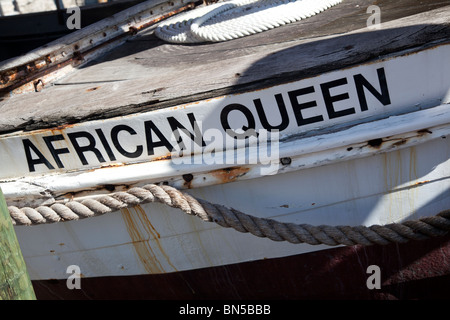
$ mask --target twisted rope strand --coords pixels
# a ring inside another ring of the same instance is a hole
[[[201,199],[197,199],[190,195],[167,185],[148,184],[140,188],[136,187],[130,189],[126,192],[119,192],[79,201],[75,200],[34,208],[9,206],[10,215],[14,225],[33,225],[63,221],[77,220],[105,214],[125,208],[147,203],[158,202],[181,210],[187,214],[196,216],[204,221],[213,222],[225,228],[232,228],[240,232],[247,233],[260,237],[268,238],[274,241],[285,241],[296,244],[305,243],[313,245],[324,244],[331,246],[342,245],[385,245],[391,243],[402,243],[412,240],[421,240],[447,234],[450,229],[450,210],[444,211],[433,217],[426,217],[416,220],[384,225],[360,226],[330,226],[326,225],[316,226],[305,224],[284,223],[270,219],[257,217],[243,213],[235,209],[212,203]]]

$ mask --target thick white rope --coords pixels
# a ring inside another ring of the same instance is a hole
[[[223,227],[232,228],[240,232],[249,233],[259,237],[265,237],[275,241],[286,241],[292,243],[324,244],[332,246],[341,244],[346,245],[353,245],[358,244],[365,245],[397,243],[402,243],[412,240],[420,240],[448,234],[450,230],[450,210],[443,211],[435,216],[425,217],[419,219],[385,225],[359,226],[330,226],[326,225],[314,226],[306,224],[283,223],[272,219],[262,218],[246,214],[235,209],[197,199],[186,193],[169,186],[149,184],[142,187],[131,188],[126,192],[118,192],[79,201],[75,199],[69,202],[44,205],[34,208],[28,207],[18,208],[14,206],[8,207],[14,225],[32,225],[75,220],[97,216],[145,203],[159,202],[171,207],[178,208],[187,214],[196,216],[204,221],[214,222]]]
[[[341,0],[230,0],[208,6],[195,9],[191,11],[180,14],[165,21],[160,24],[154,32],[159,38],[171,43],[189,43],[212,42],[226,41],[258,33],[307,18],[317,14],[343,1]]]

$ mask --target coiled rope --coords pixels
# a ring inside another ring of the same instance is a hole
[[[447,234],[450,229],[450,210],[444,211],[435,216],[422,218],[418,220],[395,223],[385,225],[361,226],[314,226],[307,224],[282,223],[271,219],[257,217],[243,213],[235,209],[197,199],[186,193],[166,185],[149,184],[141,187],[132,188],[125,192],[118,192],[78,201],[74,200],[63,203],[56,203],[35,208],[28,207],[20,208],[13,206],[8,206],[14,225],[29,225],[76,220],[105,214],[125,208],[147,203],[158,202],[181,210],[187,214],[197,216],[204,221],[213,222],[225,228],[232,228],[240,232],[247,233],[260,237],[265,237],[275,241],[285,241],[296,244],[305,243],[313,245],[324,244],[331,246],[342,245],[385,245],[391,243],[402,243],[412,240],[421,240]]]
[[[190,43],[226,41],[258,33],[307,18],[317,14],[343,1],[341,0],[231,0],[195,9],[191,11],[182,13],[163,22],[159,25],[155,31],[156,36],[168,42],[177,43]]]

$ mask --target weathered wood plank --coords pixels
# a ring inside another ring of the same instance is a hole
[[[2,192],[0,188],[0,300],[32,300],[36,299],[34,292],[20,248],[6,203]]]
[[[135,38],[103,57],[86,66],[41,92],[14,96],[0,102],[0,110],[4,116],[0,120],[0,132],[43,128],[74,123],[88,119],[99,119],[155,109],[222,95],[250,90],[306,77],[368,61],[383,55],[432,44],[448,42],[450,38],[450,7],[447,1],[428,1],[420,4],[414,1],[403,0],[393,4],[388,1],[378,1],[388,22],[383,23],[380,30],[370,31],[365,26],[368,15],[365,10],[372,2],[351,0],[332,8],[317,16],[260,34],[223,43],[192,45],[179,45],[167,44],[155,38],[151,30],[140,33]]]

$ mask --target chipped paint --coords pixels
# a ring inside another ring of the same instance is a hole
[[[231,168],[226,168],[209,172],[209,174],[218,179],[218,183],[227,183],[235,181],[243,176],[249,172],[250,168],[242,167],[229,167]]]

